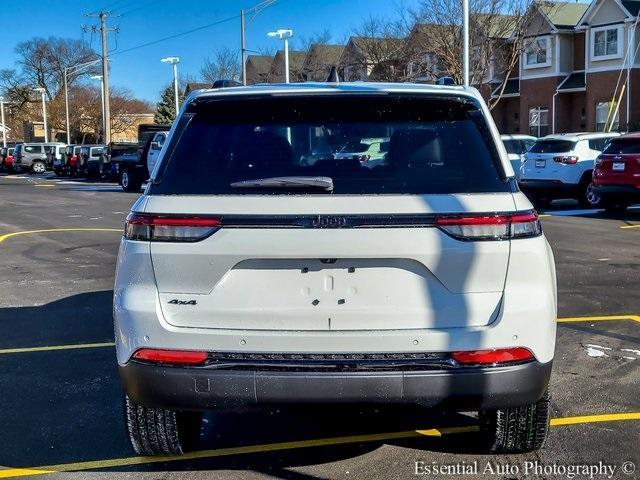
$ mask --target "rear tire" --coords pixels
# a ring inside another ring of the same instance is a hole
[[[126,168],[121,171],[120,176],[120,184],[123,191],[128,192],[139,192],[142,184],[142,182],[137,178],[138,177]]]
[[[590,179],[581,184],[580,191],[582,196],[579,198],[579,202],[583,207],[590,208],[596,208],[600,206],[602,201],[602,197],[594,190],[594,186]]]
[[[38,174],[45,173],[46,169],[46,166],[44,162],[40,161],[34,161],[32,165],[32,172]]]
[[[186,451],[191,441],[195,439],[199,430],[202,415],[198,413],[183,413],[168,409],[144,407],[135,404],[129,397],[125,395],[125,418],[129,439],[134,450],[137,454],[146,456],[155,455],[181,455]]]
[[[479,412],[480,428],[485,439],[488,450],[493,453],[522,453],[537,450],[543,447],[549,430],[550,410],[550,395],[547,390],[542,398],[534,404],[526,406]]]

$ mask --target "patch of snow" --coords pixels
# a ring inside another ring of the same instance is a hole
[[[638,356],[640,356],[640,350],[628,349],[621,349],[622,352],[628,352],[633,353]]]
[[[606,357],[608,356],[604,351],[596,349],[597,348],[587,347],[586,350],[587,355],[591,357],[597,358],[598,357]]]

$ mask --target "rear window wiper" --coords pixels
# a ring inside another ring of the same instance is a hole
[[[282,177],[271,177],[240,181],[231,183],[230,186],[233,188],[297,188],[318,188],[332,193],[334,187],[332,178],[323,176],[284,176]]]

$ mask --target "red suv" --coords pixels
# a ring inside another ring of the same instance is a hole
[[[14,147],[4,147],[0,149],[0,162],[5,171],[9,172],[13,171],[13,157]]]
[[[593,172],[593,185],[596,191],[601,195],[603,207],[607,210],[623,210],[632,203],[640,203],[640,133],[631,133],[612,139],[602,153],[596,160]]]

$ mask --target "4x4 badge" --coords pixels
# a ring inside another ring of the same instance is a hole
[[[190,300],[186,301],[175,299],[173,299],[168,302],[169,304],[178,305],[195,305],[197,304],[196,300]]]

